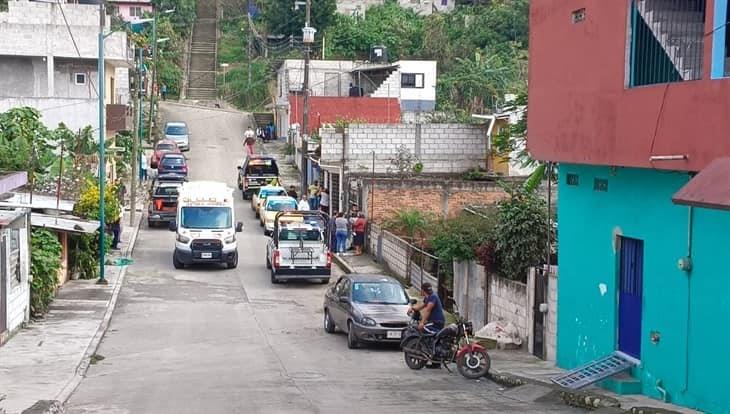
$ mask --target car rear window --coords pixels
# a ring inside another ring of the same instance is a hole
[[[186,135],[187,133],[187,128],[183,126],[168,126],[165,131],[166,134],[171,135]]]
[[[262,198],[266,198],[269,196],[286,196],[287,194],[285,190],[277,189],[279,190],[261,190],[259,197]]]
[[[293,200],[270,200],[266,206],[266,210],[271,211],[294,211],[297,207],[297,203]]]
[[[271,159],[263,159],[261,160],[251,160],[247,165],[245,173],[248,175],[278,175],[278,169],[275,161]]]
[[[174,145],[173,144],[165,143],[161,143],[157,145],[157,150],[166,151],[170,151],[174,149]]]
[[[354,282],[352,289],[352,297],[355,302],[362,303],[400,305],[406,305],[408,302],[408,298],[404,290],[399,284],[388,282]]]
[[[300,239],[304,241],[317,241],[321,240],[321,231],[314,229],[282,229],[279,233],[279,240],[290,241],[299,241]]]
[[[164,157],[161,162],[165,165],[183,165],[186,163],[185,162],[184,158],[180,157]]]
[[[178,187],[174,186],[160,186],[156,188],[154,195],[161,196],[175,196],[179,195],[179,191]]]

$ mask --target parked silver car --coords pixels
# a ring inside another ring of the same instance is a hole
[[[324,299],[324,328],[327,333],[334,333],[338,328],[348,334],[348,348],[358,348],[361,343],[399,343],[404,329],[408,326],[409,318],[407,311],[409,307],[409,298],[403,286],[394,278],[384,275],[350,274],[341,277],[335,285],[327,290]]]
[[[190,149],[189,140],[189,131],[187,126],[185,122],[167,122],[164,129],[165,139],[174,141],[177,145],[180,151],[187,151]]]

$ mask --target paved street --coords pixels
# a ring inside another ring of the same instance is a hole
[[[395,348],[347,350],[345,335],[327,335],[321,327],[324,285],[295,283],[272,285],[264,265],[265,239],[251,209],[237,194],[236,218],[244,223],[244,232],[239,238],[239,265],[237,269],[205,268],[174,270],[172,265],[173,233],[161,228],[141,230],[138,238],[134,266],[130,266],[111,325],[97,353],[105,358],[90,367],[86,378],[67,404],[71,413],[221,413],[450,412],[581,412],[554,401],[533,402],[486,379],[476,382],[442,370],[411,371],[405,366],[401,353]],[[235,188],[236,164],[242,157],[241,136],[248,118],[234,113],[165,104],[161,111],[166,120],[185,120],[192,131],[189,158],[192,179],[222,180]]]

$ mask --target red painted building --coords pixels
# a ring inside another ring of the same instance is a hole
[[[684,81],[660,82],[643,85],[631,79],[632,65],[662,66],[661,57],[645,61],[647,54],[638,55],[634,44],[643,40],[632,37],[632,1],[639,7],[661,3],[638,0],[539,0],[530,3],[530,40],[528,149],[538,159],[585,164],[626,166],[665,169],[699,171],[715,158],[730,153],[730,79],[711,79],[724,77],[727,0],[691,0],[665,3],[696,5],[702,4],[703,11],[686,11],[687,16],[698,16],[694,22],[677,21],[677,29],[685,32],[699,25],[691,56],[696,73],[686,77]],[[672,156],[685,155],[686,159],[663,161],[650,161],[651,156]],[[661,34],[662,29],[658,22],[656,33]],[[664,31],[673,29],[665,24]]]
[[[313,96],[309,99],[309,125],[307,133],[311,134],[317,131],[324,124],[329,123],[334,124],[338,119],[359,120],[365,123],[399,123],[401,112],[398,98],[347,97],[337,97]],[[291,94],[289,98],[290,110],[290,123],[302,123],[303,96]]]

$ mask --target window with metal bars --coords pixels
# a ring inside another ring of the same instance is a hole
[[[701,79],[703,66],[703,49],[706,8],[706,0],[632,0],[630,4],[631,10],[631,20],[629,28],[629,42],[628,83],[630,87]]]

